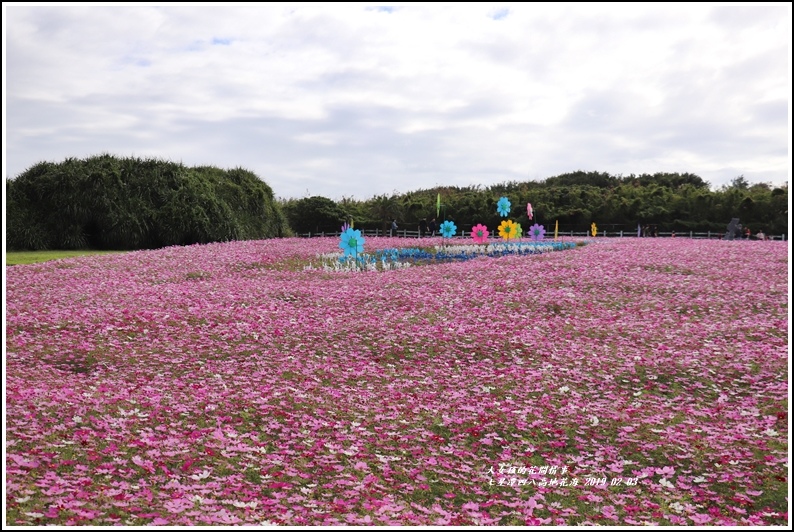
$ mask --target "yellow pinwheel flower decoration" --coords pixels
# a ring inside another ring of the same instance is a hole
[[[498,228],[498,232],[499,236],[506,240],[517,237],[517,225],[514,221],[510,220],[503,220]]]
[[[591,225],[591,233],[594,238],[597,234],[597,227],[595,222],[594,221]]]

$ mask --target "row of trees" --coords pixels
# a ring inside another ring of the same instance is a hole
[[[226,170],[211,166],[191,167],[159,159],[121,158],[105,154],[84,159],[69,158],[60,163],[40,162],[6,183],[7,249],[137,249],[220,241],[268,238],[308,233],[336,233],[344,222],[353,222],[356,228],[386,230],[391,219],[398,218],[401,228],[416,227],[421,219],[435,218],[439,193],[442,203],[437,222],[450,218],[464,231],[481,222],[494,229],[502,219],[495,209],[499,198],[506,195],[513,205],[508,217],[527,227],[526,203],[533,203],[534,221],[550,227],[558,220],[561,231],[587,231],[593,221],[602,229],[632,231],[639,225],[656,225],[660,231],[724,232],[730,219],[738,216],[744,226],[770,234],[788,234],[788,187],[774,188],[765,184],[751,185],[741,176],[715,192],[697,175],[664,173],[622,176],[596,172],[572,172],[537,182],[510,182],[487,187],[444,187],[376,197],[366,200],[344,198],[338,202],[321,196],[276,201],[271,188],[255,174],[242,168]]]
[[[552,177],[540,182],[512,182],[486,187],[448,187],[420,190],[403,194],[382,195],[366,200],[343,199],[337,202],[322,197],[282,200],[282,207],[296,233],[336,232],[343,221],[353,220],[356,228],[385,230],[389,221],[396,217],[402,227],[416,227],[421,219],[436,217],[436,198],[440,192],[442,205],[439,219],[453,219],[459,228],[467,230],[480,222],[492,228],[499,225],[501,218],[496,211],[496,202],[504,195],[513,203],[510,218],[526,227],[529,223],[525,204],[532,203],[535,215],[532,221],[551,227],[557,220],[561,231],[588,231],[592,222],[609,231],[635,231],[638,225],[656,225],[659,231],[724,232],[731,218],[738,217],[744,226],[770,234],[788,234],[788,187],[774,188],[766,184],[750,184],[741,175],[729,185],[715,191],[710,190],[709,184],[694,174],[665,173],[619,176],[604,173],[579,171]]]
[[[226,170],[210,166],[187,167],[182,164],[155,159],[121,158],[104,154],[83,159],[69,158],[60,163],[40,162],[6,183],[7,248],[15,250],[70,249],[90,248],[126,250],[231,240],[259,239],[290,235],[291,231],[270,187],[253,173],[241,168]]]

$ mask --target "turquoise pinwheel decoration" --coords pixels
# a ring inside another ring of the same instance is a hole
[[[501,197],[497,203],[497,211],[501,216],[505,217],[509,215],[511,204],[507,197]]]
[[[341,234],[339,246],[343,251],[344,256],[351,256],[355,257],[364,250],[365,238],[361,236],[361,231],[349,228]]]
[[[443,238],[450,238],[455,235],[457,229],[455,224],[451,221],[444,221],[439,228]]]

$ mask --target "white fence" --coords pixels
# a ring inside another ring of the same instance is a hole
[[[701,239],[722,239],[726,232],[690,232],[675,232],[674,236],[672,232],[658,232],[658,238],[674,237]],[[617,237],[638,238],[635,231],[608,231],[604,230],[597,233],[597,237]],[[362,230],[362,236],[379,237],[390,237],[390,231],[384,231],[377,229],[372,230]],[[560,231],[557,236],[566,237],[578,237],[583,238],[592,236],[590,232]],[[398,229],[396,233],[396,237],[415,238],[419,238],[419,231]],[[305,233],[296,235],[300,237],[314,237],[339,236],[340,232],[330,233],[324,233]],[[786,240],[786,234],[782,235],[767,235],[767,240]],[[466,234],[463,230],[460,234],[452,238],[471,238],[471,233]],[[554,236],[552,231],[550,234],[547,230],[546,237]],[[440,233],[437,231],[435,237],[440,237]],[[750,238],[756,240],[755,234]],[[655,238],[647,236],[639,238]],[[427,233],[426,238],[431,237]]]

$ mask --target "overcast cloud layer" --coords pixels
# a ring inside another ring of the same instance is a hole
[[[37,162],[110,153],[121,156],[158,157],[193,165],[240,166],[256,172],[283,198],[315,195],[359,198],[447,185],[467,186],[542,179],[578,169],[613,173],[692,172],[717,188],[741,174],[750,182],[787,183],[790,177],[791,4],[746,6],[614,4],[598,5],[493,4],[381,6],[362,4],[279,4],[167,7],[24,6],[4,3],[5,97],[5,175],[12,178]]]

